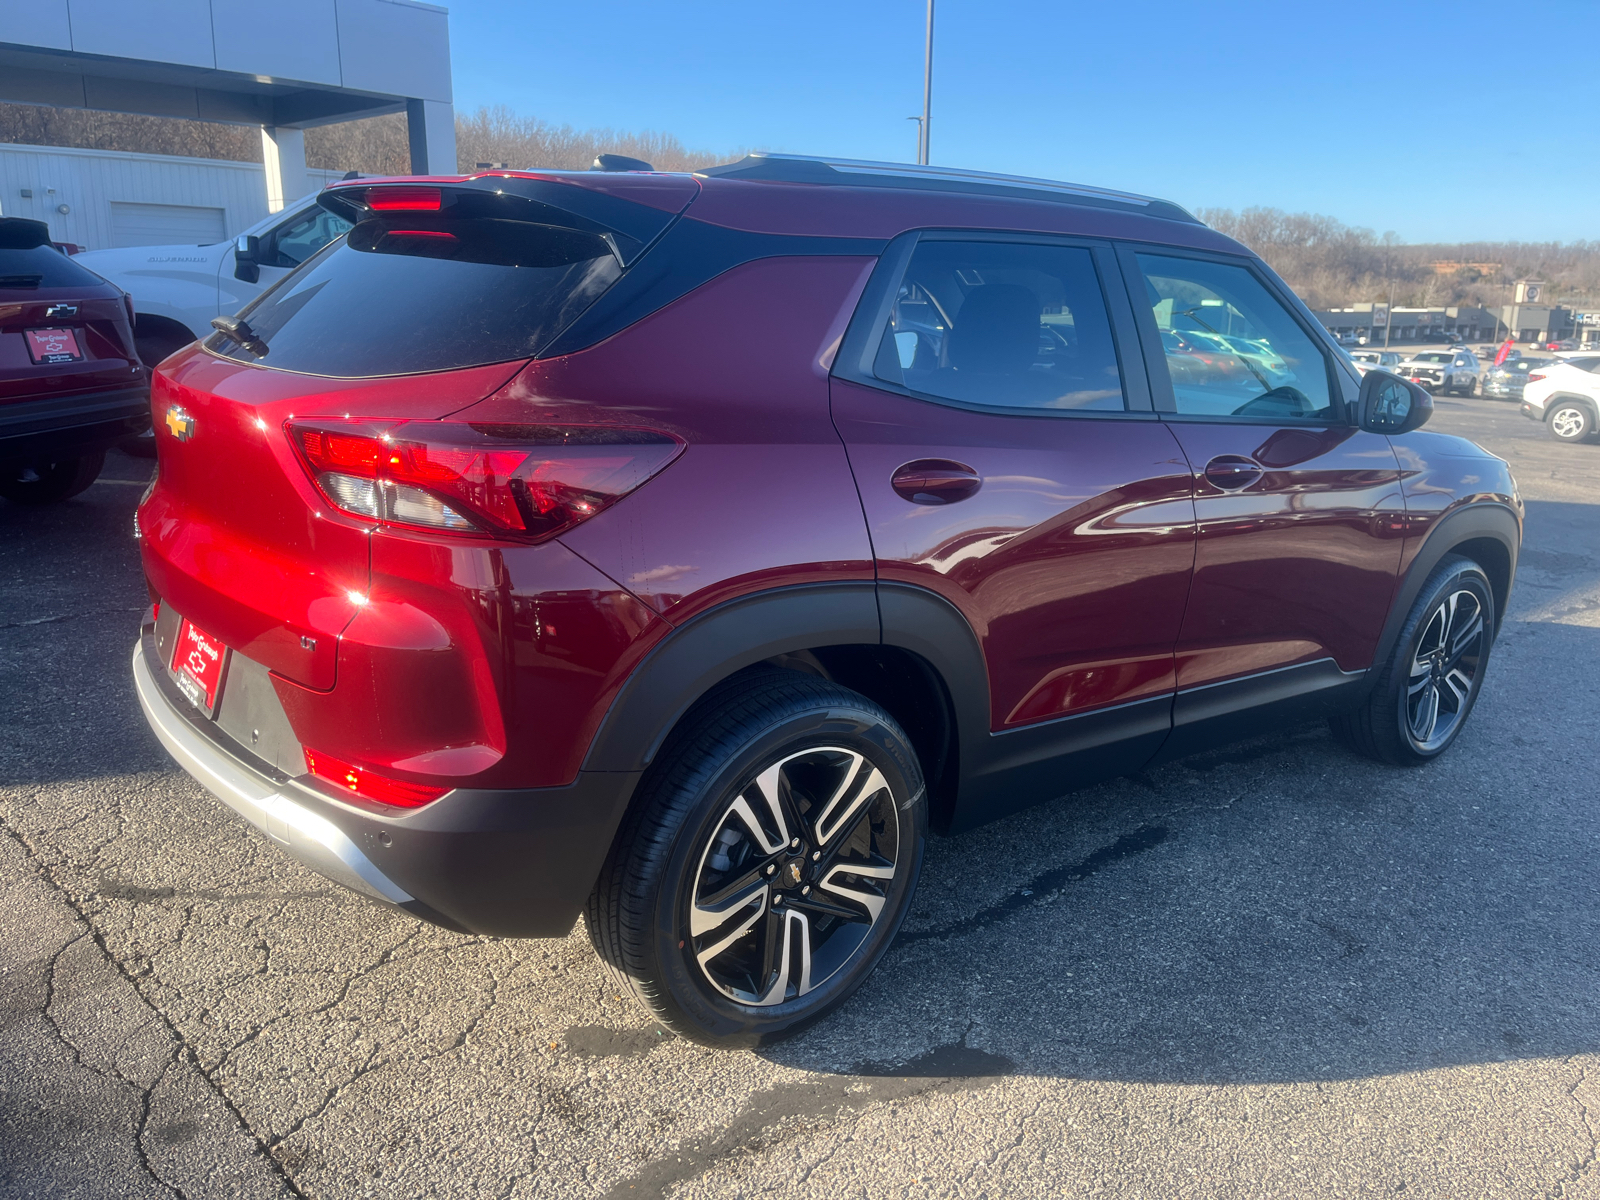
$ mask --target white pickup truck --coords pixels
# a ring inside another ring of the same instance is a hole
[[[348,229],[349,223],[316,205],[314,193],[257,223],[231,243],[124,248],[83,252],[75,260],[129,292],[134,303],[136,347],[143,362],[150,367],[193,340],[209,335],[211,319],[221,314],[232,314]]]

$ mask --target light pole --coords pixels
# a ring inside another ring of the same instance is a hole
[[[923,162],[923,117],[919,116],[912,116],[905,119],[918,123],[917,140],[917,161],[919,165]]]
[[[931,90],[932,80],[934,26],[934,12],[935,0],[928,0],[926,32],[925,56],[924,103],[919,125],[919,165],[928,165],[930,161]]]

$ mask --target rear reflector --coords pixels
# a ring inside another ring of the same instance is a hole
[[[450,788],[424,785],[389,778],[340,760],[321,752],[305,748],[304,753],[308,767],[313,775],[345,791],[369,800],[398,807],[413,808],[423,806],[444,795]]]
[[[658,431],[628,427],[489,425],[452,422],[351,419],[290,419],[285,428],[322,495],[339,510],[383,523],[453,533],[502,535],[537,541],[553,537],[614,504],[668,465],[685,447],[680,439]]]
[[[366,198],[367,208],[377,212],[400,211],[440,211],[442,204],[442,192],[440,188],[418,187],[388,187],[369,189]]]

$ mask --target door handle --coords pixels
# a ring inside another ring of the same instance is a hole
[[[941,459],[926,459],[909,462],[896,469],[891,480],[892,487],[903,498],[913,503],[928,505],[943,505],[968,499],[981,488],[982,479],[974,469],[959,462]]]
[[[1219,455],[1209,461],[1204,469],[1205,478],[1219,489],[1232,491],[1244,489],[1259,481],[1264,473],[1264,469],[1252,459],[1237,455]]]

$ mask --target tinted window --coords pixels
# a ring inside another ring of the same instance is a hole
[[[1122,411],[1125,407],[1121,378],[1100,282],[1090,252],[1076,247],[929,240],[918,245],[907,268],[877,356],[875,372],[881,378],[927,394],[968,403],[1020,409]]]
[[[1437,353],[1423,353],[1415,356],[1413,361],[1439,364],[1452,362],[1452,356],[1447,354]]]
[[[1337,419],[1330,393],[1327,363],[1320,348],[1253,274],[1245,267],[1142,253],[1137,257],[1145,279],[1148,299],[1161,335],[1178,413],[1249,418],[1324,420]]]
[[[621,269],[606,242],[597,234],[532,222],[483,218],[454,219],[428,214],[365,219],[239,313],[256,341],[252,350],[219,332],[206,343],[216,353],[287,370],[331,376],[358,377],[428,372],[531,357],[617,280]]]
[[[101,277],[73,262],[71,258],[47,244],[26,249],[0,248],[0,290],[18,289],[103,287],[106,283]]]
[[[351,227],[348,221],[320,207],[314,207],[297,215],[275,229],[271,234],[274,257],[269,265],[292,268],[300,265]]]

